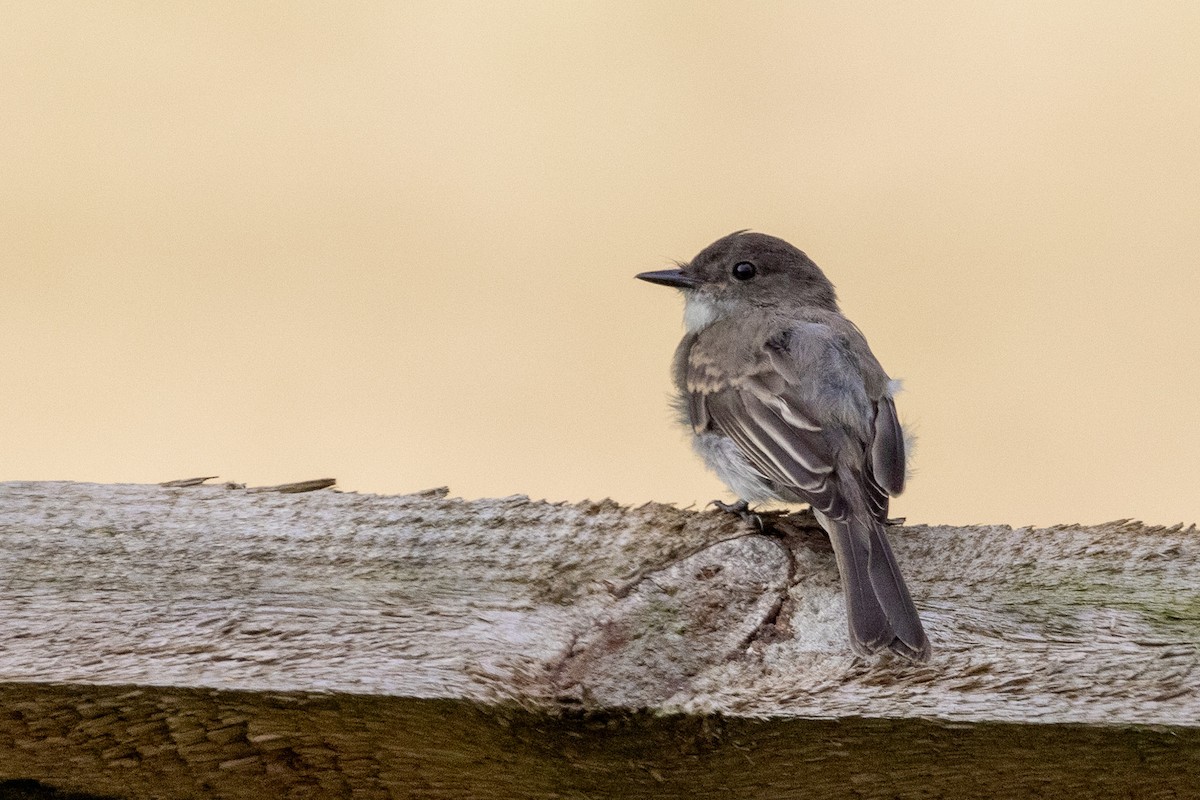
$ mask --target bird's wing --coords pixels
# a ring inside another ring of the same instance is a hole
[[[845,499],[839,490],[835,476],[837,440],[820,414],[805,397],[787,360],[787,354],[768,344],[756,358],[740,365],[737,371],[717,370],[702,350],[694,349],[688,364],[687,385],[690,417],[697,432],[714,429],[729,437],[747,460],[764,478],[798,496],[831,519],[843,519],[848,512]]]
[[[692,348],[686,364],[687,408],[696,433],[715,428],[733,440],[754,469],[774,484],[791,491],[832,519],[841,519],[848,510],[834,474],[840,447],[861,448],[863,495],[871,515],[882,522],[887,519],[889,496],[901,493],[904,484],[905,462],[904,438],[893,401],[887,394],[875,400],[869,399],[859,365],[835,342],[837,333],[822,325],[808,325],[802,365],[787,340],[768,341],[754,357],[742,361],[732,370],[726,363],[721,370],[705,348]],[[826,404],[844,401],[850,407],[863,409],[860,427],[833,421],[830,408],[816,407],[812,398],[823,392],[813,391],[814,381],[825,381],[824,394],[837,393],[843,396]],[[867,350],[870,366],[882,371]]]

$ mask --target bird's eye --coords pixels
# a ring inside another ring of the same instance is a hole
[[[755,265],[749,262],[742,261],[735,264],[732,270],[732,274],[734,278],[741,281],[745,281],[754,277],[757,271]]]

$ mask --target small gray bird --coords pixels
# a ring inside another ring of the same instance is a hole
[[[731,508],[745,512],[748,502],[808,503],[829,535],[842,579],[852,646],[857,653],[870,654],[888,648],[912,659],[928,660],[931,648],[884,531],[890,495],[899,495],[905,482],[905,442],[892,397],[894,387],[857,327],[840,313],[833,285],[806,254],[779,238],[740,230],[713,243],[680,268],[638,274],[640,279],[681,289],[685,296],[685,335],[676,352],[673,369],[681,420],[692,430],[694,449],[742,501]]]

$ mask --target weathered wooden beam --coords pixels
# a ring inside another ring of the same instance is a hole
[[[797,523],[781,538],[756,534],[728,515],[651,505],[629,510],[609,501],[568,505],[514,499],[461,501],[433,492],[391,498],[324,491],[305,494],[256,493],[223,487],[0,483],[0,781],[26,779],[58,790],[116,797],[641,797],[869,797],[1182,796],[1200,786],[1200,538],[1194,528],[1151,528],[1125,521],[1091,528],[906,527],[891,537],[935,647],[929,665],[850,655],[834,560],[819,534]]]

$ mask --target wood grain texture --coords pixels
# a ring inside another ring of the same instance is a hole
[[[787,537],[758,536],[729,515],[652,505],[629,510],[609,501],[568,505],[508,499],[461,501],[437,491],[394,497],[328,492],[276,494],[213,488],[9,482],[0,488],[0,779],[31,778],[67,790],[123,797],[658,796],[826,796],[901,797],[1024,796],[1037,787],[1074,786],[1088,796],[1173,797],[1200,783],[1200,537],[1194,528],[1149,528],[1127,521],[1089,528],[911,527],[892,530],[892,540],[935,647],[930,665],[850,655],[836,568],[820,536],[798,524]]]

